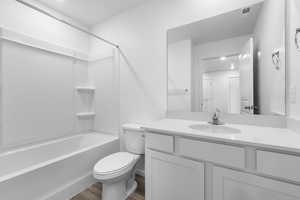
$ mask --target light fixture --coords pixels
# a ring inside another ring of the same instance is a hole
[[[234,70],[235,69],[235,65],[232,63],[230,67],[231,70]]]
[[[224,56],[222,57],[219,58],[221,59],[219,60],[224,61],[228,58]]]
[[[238,54],[240,55],[238,57],[240,61],[242,58],[242,54]]]
[[[297,50],[300,51],[300,28],[298,28],[296,29],[295,38],[295,45]]]
[[[276,70],[280,70],[280,50],[279,49],[275,49],[272,54],[272,60]]]

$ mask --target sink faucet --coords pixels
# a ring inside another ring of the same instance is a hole
[[[219,116],[220,112],[221,111],[217,108],[215,112],[212,117],[212,121],[208,123],[211,123],[213,125],[222,125],[224,124],[220,121],[219,117],[220,118]]]

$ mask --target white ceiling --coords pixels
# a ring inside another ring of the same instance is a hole
[[[73,19],[86,26],[90,27],[94,25],[119,13],[145,2],[149,1],[151,0],[36,0],[43,4]]]
[[[193,43],[199,44],[208,42],[213,41],[217,41],[244,35],[248,35],[253,34],[254,29],[263,3],[252,5],[250,14],[244,15],[242,13],[242,9],[237,10],[203,20],[176,28],[172,29],[168,31],[168,43],[172,43],[177,42],[182,40],[191,39]]]
[[[226,60],[220,60],[219,58],[207,60],[202,60],[203,71],[207,73],[208,72],[221,71],[238,70],[240,62],[239,61],[239,57],[237,56],[230,56],[232,57],[227,57]],[[232,67],[234,68],[231,68]]]

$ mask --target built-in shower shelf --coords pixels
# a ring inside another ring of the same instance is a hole
[[[91,118],[95,117],[96,113],[92,112],[84,112],[80,113],[77,113],[77,117],[80,118]]]
[[[96,88],[91,86],[92,87],[86,86],[81,86],[83,87],[79,86],[81,87],[76,87],[76,90],[80,92],[93,92],[97,89]]]

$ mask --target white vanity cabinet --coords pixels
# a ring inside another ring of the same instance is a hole
[[[204,200],[204,167],[203,163],[194,161],[163,153],[150,150],[146,150],[146,200],[185,200],[183,199],[191,200]]]
[[[251,174],[223,168],[219,167],[213,167],[213,196],[212,194],[213,200],[300,200],[300,187],[296,185],[291,184],[270,179]]]
[[[158,133],[146,133],[146,200],[181,200],[185,199],[192,200],[300,200],[300,156],[294,155],[298,153],[274,153],[272,149],[263,149],[253,146],[244,146],[240,144],[222,142],[188,137],[167,135]]]

